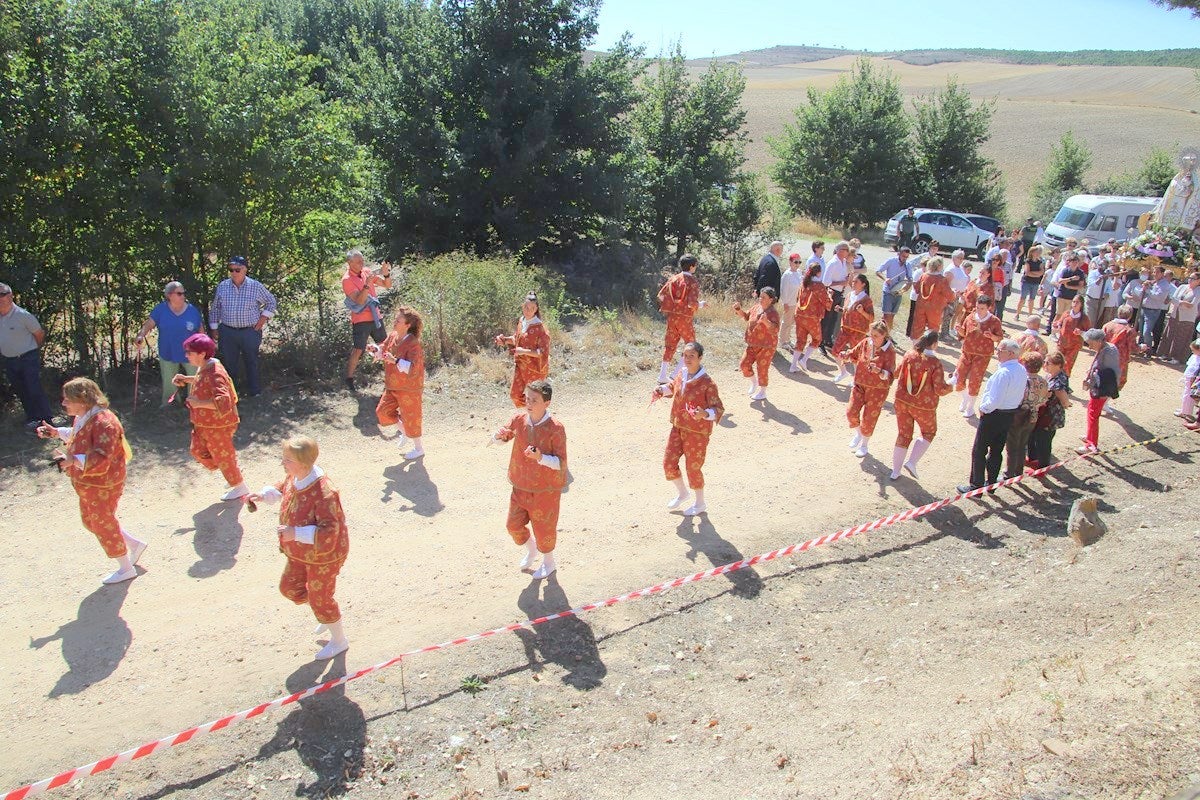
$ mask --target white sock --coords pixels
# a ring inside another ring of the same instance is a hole
[[[892,463],[892,471],[889,478],[895,480],[900,477],[903,464],[907,455],[907,448],[896,445],[894,448]]]
[[[536,539],[532,535],[525,543],[526,551],[519,564],[519,568],[523,571],[529,569],[537,558]]]
[[[759,388],[758,380],[756,376],[750,378],[750,385],[749,394],[753,395]]]
[[[557,566],[553,550],[544,554],[542,564],[533,573],[532,578],[539,579],[545,578],[556,571]]]
[[[816,349],[814,346],[810,345],[805,347],[803,354],[803,361],[807,362],[809,358]]]
[[[859,428],[852,429],[853,433],[849,445],[850,449],[856,449],[860,443],[862,438],[861,433]]]
[[[930,446],[931,442],[922,438],[919,438],[913,442],[911,454],[905,463],[913,474],[915,478],[915,466],[926,452]]]
[[[696,489],[695,492],[696,497],[696,501],[695,505],[701,507],[705,506],[704,491],[703,489]]]
[[[858,448],[856,449],[856,453],[861,456],[865,456],[868,451],[868,445],[870,440],[870,436],[862,436]]]
[[[127,572],[134,569],[134,568],[128,553],[124,555],[119,556],[115,559],[118,563],[120,572]]]
[[[330,637],[330,642],[320,649],[316,655],[317,660],[331,658],[348,649],[349,644],[344,632],[342,620],[336,622],[328,623],[327,626]]]

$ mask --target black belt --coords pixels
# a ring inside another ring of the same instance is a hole
[[[224,327],[236,330],[243,330],[250,329],[254,327],[254,325],[240,326],[235,326],[229,325],[225,323],[219,323],[219,327]]]

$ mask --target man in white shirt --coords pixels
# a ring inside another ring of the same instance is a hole
[[[822,332],[821,353],[829,358],[829,351],[837,334],[840,321],[840,309],[844,301],[844,294],[849,280],[850,266],[847,260],[850,248],[848,242],[842,241],[835,245],[834,257],[825,263],[821,275],[821,282],[830,289],[833,306],[824,316],[821,324]]]
[[[781,274],[779,302],[781,306],[779,341],[781,347],[790,351],[793,347],[793,338],[795,330],[795,314],[798,298],[805,272],[801,270],[801,257],[799,253],[792,253],[789,257],[789,268]]]
[[[958,487],[959,492],[964,493],[997,482],[1008,436],[1016,411],[1024,398],[1029,375],[1018,359],[1020,347],[1015,340],[1005,339],[997,345],[996,355],[999,365],[996,371],[985,383],[980,399],[980,419],[973,445],[969,483]]]
[[[945,274],[949,281],[950,287],[955,295],[955,302],[948,304],[944,312],[940,334],[943,339],[950,339],[952,327],[958,311],[962,306],[962,297],[968,287],[970,280],[969,264],[965,267],[965,252],[961,249],[956,249],[951,255],[951,266],[946,270]]]

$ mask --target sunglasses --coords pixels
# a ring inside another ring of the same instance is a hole
[[[174,291],[170,294],[175,295],[184,296],[186,292],[182,291]]]
[[[231,273],[237,273],[246,271],[244,267],[229,267],[228,270]]]

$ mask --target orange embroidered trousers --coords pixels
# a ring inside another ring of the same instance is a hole
[[[667,443],[664,458],[664,472],[667,480],[673,481],[682,477],[679,464],[682,457],[686,469],[688,484],[692,489],[704,489],[704,480],[702,471],[709,439],[709,435],[685,430],[672,426]]]
[[[937,432],[937,414],[936,409],[917,408],[901,403],[896,403],[895,410],[898,428],[898,435],[896,441],[896,447],[907,448],[912,442],[915,425],[919,425],[922,439],[932,442]]]
[[[984,378],[991,355],[975,355],[964,353],[960,357],[956,370],[955,391],[960,392],[966,387],[969,396],[975,397],[979,395]]]
[[[345,560],[324,564],[310,564],[289,558],[280,581],[279,588],[282,595],[296,604],[309,604],[318,622],[324,624],[337,622],[341,618],[339,606],[334,598],[337,576]]]
[[[511,494],[506,526],[510,535],[518,545],[523,545],[529,540],[531,527],[538,551],[547,554],[555,549],[561,497],[560,491],[530,492],[514,488]]]
[[[847,411],[847,418],[851,428],[858,428],[864,437],[868,437],[872,435],[887,397],[887,389],[877,389],[871,390],[865,389],[859,385],[854,385],[851,392],[851,396]]]
[[[414,391],[402,391],[385,389],[376,408],[378,422],[382,425],[394,425],[402,422],[404,434],[415,439],[422,435],[422,393]]]
[[[239,467],[233,438],[237,425],[218,428],[193,428],[190,452],[202,466],[210,470],[219,469],[229,485],[235,486],[243,482],[243,477]]]
[[[662,361],[669,362],[673,360],[677,347],[681,343],[685,344],[695,340],[696,335],[692,318],[675,314],[668,314],[667,318]]]
[[[773,348],[751,346],[747,346],[743,357],[740,363],[740,369],[745,377],[753,377],[756,370],[759,386],[767,387],[768,383],[769,367],[775,352]]]
[[[96,487],[77,484],[74,487],[78,495],[81,518],[84,527],[96,537],[108,557],[115,558],[126,555],[127,549],[116,514],[117,508],[123,489],[123,484],[110,487]]]

